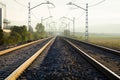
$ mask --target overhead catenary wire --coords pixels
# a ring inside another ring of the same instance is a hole
[[[14,0],[16,3],[23,7],[27,8],[27,5],[25,5],[21,3],[16,0]]]
[[[32,11],[31,12],[32,15],[37,21],[38,19]]]
[[[67,5],[73,5],[85,11],[86,13],[86,15],[85,22],[86,20],[85,25],[86,23],[85,28],[85,41],[88,41],[89,36],[88,27],[88,7],[91,7],[96,6],[106,1],[107,0],[104,0],[100,1],[95,4],[88,6],[88,4],[89,4],[87,0],[86,4],[86,8],[80,6],[75,4],[72,2],[67,3]]]
[[[88,6],[89,7],[93,7],[98,5],[106,1],[107,0],[102,0],[92,5]],[[73,0],[71,2],[75,1],[77,0]],[[70,11],[66,14],[68,15]],[[84,12],[83,14],[80,16],[83,16]],[[77,9],[76,7],[75,9]]]
[[[25,8],[29,7],[28,6],[21,3],[16,0],[14,0],[16,3]],[[32,11],[31,10],[31,14],[37,21],[38,19]]]
[[[93,7],[98,5],[106,1],[107,0],[98,0],[100,1],[96,0],[96,2],[96,3],[95,2],[95,1],[93,1],[89,3],[88,1],[81,3],[78,4],[85,5],[87,3],[90,5],[87,7]],[[76,0],[73,0],[70,2],[75,3]],[[94,3],[96,4],[92,4],[93,3]],[[75,9],[77,9],[76,7]],[[78,2],[77,1],[77,3],[78,3]]]
[[[93,7],[98,5],[106,1],[107,0],[103,0],[95,4],[88,6],[89,7]]]
[[[49,16],[52,16],[50,9],[50,8],[51,7],[47,6],[49,14]]]

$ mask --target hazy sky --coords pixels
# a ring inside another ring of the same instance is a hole
[[[50,9],[50,12],[48,9],[47,5],[42,5],[32,10],[32,26],[34,27],[36,24],[37,23],[41,21],[41,17],[45,18],[51,15],[53,16],[53,21],[54,19],[57,23],[57,25],[55,26],[59,27],[60,23],[60,22],[59,18],[65,16],[72,19],[74,16],[76,19],[75,24],[76,26],[75,31],[80,32],[84,32],[85,30],[85,11],[80,9],[73,6],[67,5],[66,4],[71,1],[76,4],[80,6],[85,8],[85,3],[88,2],[89,6],[93,5],[103,0],[48,0],[53,3],[54,3],[56,7],[54,9]],[[120,33],[120,0],[106,0],[106,1],[98,5],[93,7],[89,7],[89,32],[109,33]],[[0,0],[2,2],[7,5],[7,19],[11,21],[11,24],[22,25],[22,24],[26,24],[27,26],[28,12],[28,2],[31,2],[31,7],[35,6],[36,5],[46,1],[47,0]],[[72,23],[70,23],[71,25],[71,30],[72,28]],[[21,3],[22,5],[22,6],[20,5]],[[46,24],[45,21],[44,24]],[[20,3],[17,3],[18,2]]]

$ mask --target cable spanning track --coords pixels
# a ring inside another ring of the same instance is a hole
[[[16,0],[14,0],[16,3],[23,7],[27,7],[27,6],[21,3]]]
[[[107,0],[103,0],[95,4],[89,6],[89,7],[93,7],[98,5],[106,1]]]
[[[38,20],[38,19],[35,14],[31,11],[32,16],[37,20]]]

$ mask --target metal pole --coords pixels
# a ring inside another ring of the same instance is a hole
[[[88,29],[88,3],[86,3],[86,21],[85,34],[85,41],[88,41],[89,36]]]
[[[30,1],[28,4],[28,29],[30,32],[31,22],[31,14],[30,5]]]
[[[6,5],[4,5],[4,21],[6,19],[7,21],[6,16]],[[7,27],[7,23],[4,23],[4,27],[2,28],[6,27],[5,28]]]
[[[45,32],[47,33],[46,36],[46,38],[48,34],[47,29],[47,23],[46,21]]]
[[[50,34],[50,23],[49,25],[49,36]]]
[[[73,37],[75,34],[75,17],[73,17]]]
[[[68,24],[68,29],[70,32],[70,21]],[[69,33],[69,35],[70,35],[70,34]]]
[[[66,23],[66,36],[68,36],[67,31],[67,27],[68,25]]]
[[[43,17],[41,17],[41,24],[43,24]]]

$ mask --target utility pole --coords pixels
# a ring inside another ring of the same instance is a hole
[[[70,21],[68,24],[68,29],[70,32]],[[69,33],[69,35],[70,35],[70,34]]]
[[[85,25],[85,41],[89,42],[87,41],[89,41],[89,36],[88,25],[88,3],[86,3],[86,8],[80,7],[80,6],[75,4],[71,2],[67,3],[67,5],[73,5],[85,11],[86,12]],[[92,7],[100,4],[104,2],[105,1],[107,0],[103,0],[99,2],[90,6],[89,7]]]
[[[49,35],[51,35],[50,32],[50,23],[49,26]]]
[[[49,31],[47,32],[50,36],[50,27],[49,23],[46,22],[46,31]]]
[[[46,18],[41,17],[41,24],[43,24],[43,20],[44,21],[48,19],[53,17],[51,16],[50,16]]]
[[[73,37],[75,34],[75,17],[72,18],[74,19],[71,19],[67,17],[61,17],[67,19],[71,21],[72,21],[73,25]]]
[[[30,1],[28,4],[28,29],[30,32],[31,24],[31,12],[30,7],[31,9],[30,5]]]
[[[88,39],[89,36],[88,27],[88,3],[86,3],[86,8],[81,7],[71,2],[70,2],[66,5],[73,5],[85,11],[86,12],[85,25],[85,41],[88,41],[89,37]]]
[[[53,5],[54,8],[56,6],[52,3],[48,1],[47,2],[41,3],[33,7],[30,6],[30,1],[28,4],[28,27],[29,29],[27,30],[31,31],[32,27],[31,26],[31,10],[34,9],[39,6],[43,4],[49,4]],[[42,20],[41,21],[42,23]]]
[[[2,18],[0,26],[1,29],[4,29],[8,23],[9,22],[4,20],[8,20],[6,18],[6,5],[0,2],[1,8],[1,13],[2,17],[0,18]],[[4,14],[2,14],[2,11],[4,11]],[[3,23],[4,23],[4,24],[3,25]],[[5,24],[6,24],[6,25],[5,26]]]
[[[41,24],[43,24],[43,17],[41,17]]]
[[[89,36],[88,27],[88,3],[86,3],[86,22],[85,26],[86,24],[85,31],[85,39],[88,43]]]
[[[73,36],[75,36],[75,17],[73,17]]]
[[[53,17],[51,16],[50,16],[46,18],[41,17],[41,24],[43,24],[45,20],[47,20]],[[46,29],[47,27],[47,21],[46,23]]]
[[[56,23],[56,22],[52,22],[50,23],[49,24],[49,35],[51,35],[52,31],[54,32],[51,27],[51,23],[52,25],[54,23],[54,28]]]

